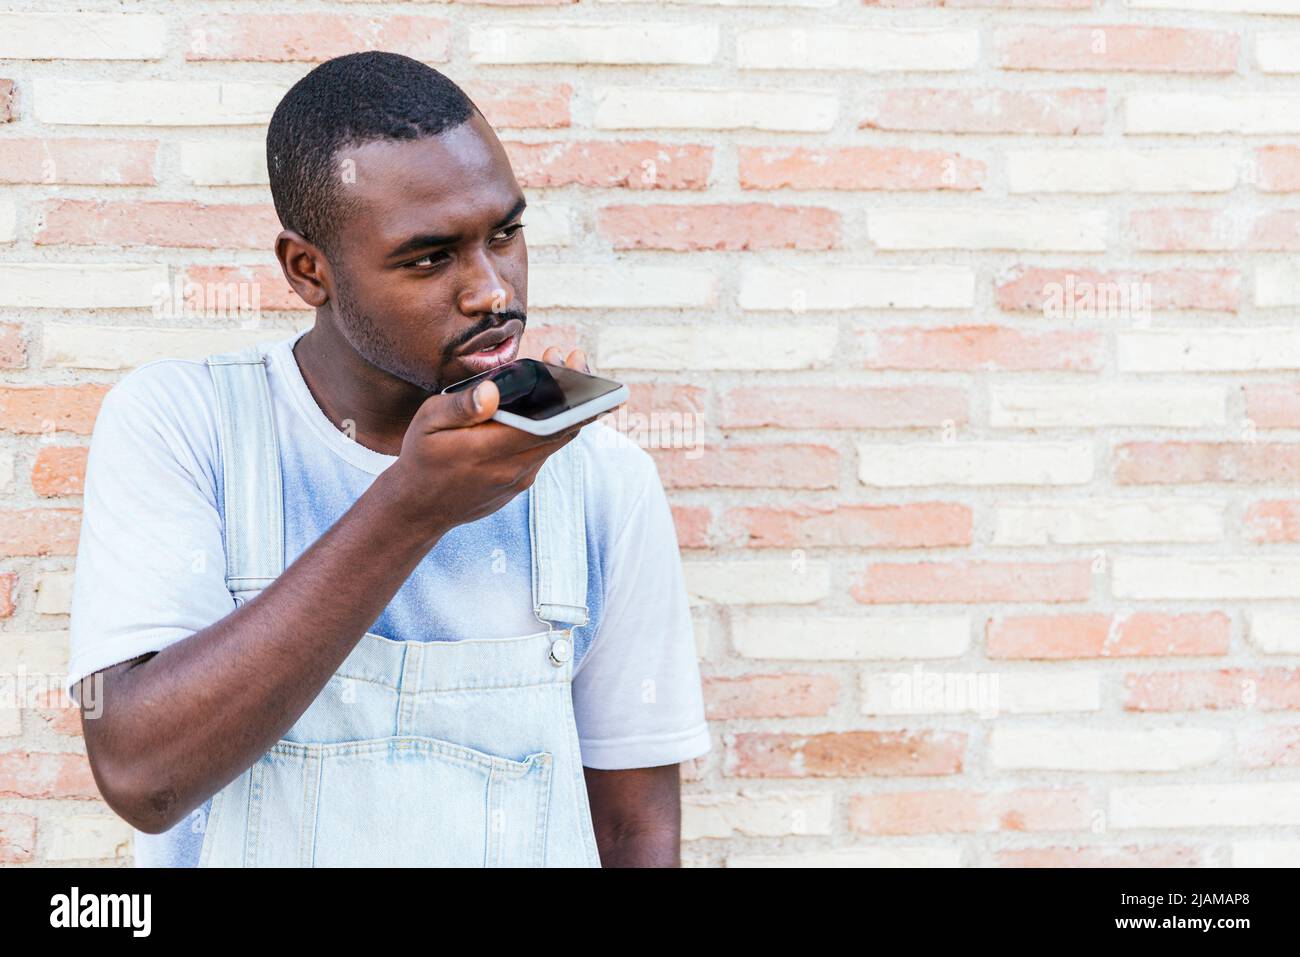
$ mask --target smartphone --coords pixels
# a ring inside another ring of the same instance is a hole
[[[629,391],[627,385],[562,366],[553,365],[529,358],[512,361],[448,386],[442,390],[444,394],[471,389],[484,379],[493,379],[500,393],[499,407],[491,419],[535,435],[550,435],[620,405],[628,399]]]

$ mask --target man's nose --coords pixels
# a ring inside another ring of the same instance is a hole
[[[469,316],[503,312],[510,308],[514,301],[514,290],[501,275],[486,251],[480,251],[468,264],[459,304],[462,314]]]

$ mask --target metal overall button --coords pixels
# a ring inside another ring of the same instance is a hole
[[[572,645],[570,637],[571,631],[566,631],[552,642],[549,653],[549,659],[553,665],[560,666],[569,660],[572,655]]]

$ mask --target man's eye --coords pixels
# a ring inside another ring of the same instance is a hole
[[[406,264],[409,267],[434,266],[444,261],[448,258],[446,253],[432,253],[420,259]]]
[[[519,223],[505,228],[496,235],[502,238],[503,242],[511,240],[525,224]]]

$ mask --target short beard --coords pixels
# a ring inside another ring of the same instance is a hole
[[[356,352],[372,365],[431,394],[439,390],[439,383],[428,381],[404,362],[402,351],[396,342],[387,335],[382,324],[357,307],[344,270],[335,269],[335,280],[334,310],[338,329]]]

